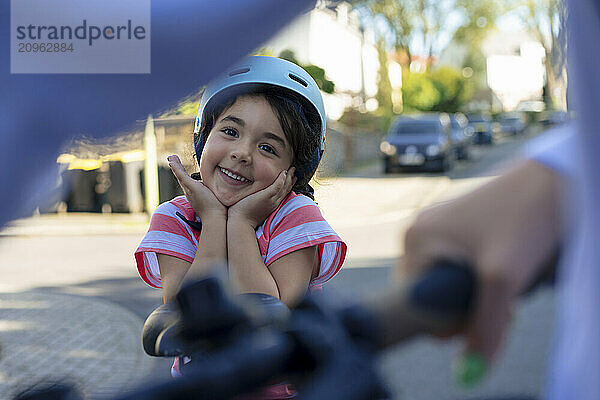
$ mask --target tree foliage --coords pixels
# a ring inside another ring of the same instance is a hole
[[[404,106],[406,111],[423,111],[456,112],[461,110],[465,104],[470,99],[472,92],[472,88],[470,82],[464,79],[460,70],[449,67],[442,67],[423,73],[406,73],[403,77],[403,86],[402,90],[403,94]]]
[[[409,61],[411,57],[411,41],[414,31],[413,16],[414,18],[414,10],[411,2],[405,2],[394,0],[355,0],[352,4],[356,7],[362,7],[369,12],[372,17],[378,18],[385,22],[387,28],[392,35],[392,45],[397,52],[404,53]]]
[[[495,22],[498,17],[506,12],[510,7],[505,3],[492,0],[481,0],[477,1],[467,0],[456,0],[456,9],[460,11],[464,18],[463,23],[455,32],[453,39],[462,43],[466,43],[476,48],[480,47],[486,33],[496,27]]]
[[[406,111],[431,111],[440,101],[441,95],[427,73],[408,73],[403,75],[403,84],[402,88],[404,107]]]
[[[427,60],[431,59],[434,46],[442,35],[446,34],[445,29],[446,18],[454,3],[450,0],[416,0],[412,1],[394,0],[354,0],[350,1],[356,9],[362,10],[375,21],[383,22],[385,26],[384,32],[379,32],[380,36],[385,37],[388,45],[397,53],[403,55],[401,63],[405,68],[409,65],[415,52],[413,47],[418,43],[425,52],[422,56]]]

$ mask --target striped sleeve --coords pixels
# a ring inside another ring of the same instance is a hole
[[[319,257],[318,273],[310,282],[311,287],[321,285],[333,277],[340,269],[344,261],[346,253],[346,245],[323,217],[317,205],[308,197],[292,193],[287,200],[279,209],[265,226],[268,231],[268,246],[264,264],[268,266],[278,259],[292,252],[306,247],[317,246]]]
[[[158,206],[151,218],[149,229],[135,252],[136,265],[141,278],[149,285],[156,288],[163,288],[158,263],[157,254],[164,254],[176,257],[191,263],[195,256],[198,244],[197,234],[176,215],[177,211],[191,221],[197,218],[185,198],[179,197]]]

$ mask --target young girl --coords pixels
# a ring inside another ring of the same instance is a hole
[[[226,260],[232,286],[240,293],[264,293],[278,298],[291,307],[309,290],[317,289],[338,272],[345,258],[346,245],[323,218],[313,198],[313,191],[309,183],[316,170],[323,153],[326,128],[326,118],[319,89],[314,81],[303,69],[292,63],[274,57],[254,56],[244,60],[207,86],[200,102],[194,130],[194,139],[201,180],[195,179],[187,175],[177,156],[169,156],[169,164],[185,194],[159,206],[153,214],[148,231],[135,253],[138,270],[143,280],[153,287],[162,288],[165,302],[172,301],[184,279],[198,278],[207,274],[212,261]],[[286,390],[273,390],[263,398],[289,398],[292,394]],[[173,369],[178,372],[177,359]]]

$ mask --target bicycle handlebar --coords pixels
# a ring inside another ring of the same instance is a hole
[[[372,309],[355,306],[333,311],[317,301],[306,300],[291,312],[275,305],[282,303],[268,295],[248,294],[234,297],[228,296],[217,278],[208,278],[182,288],[176,299],[176,304],[163,305],[150,315],[144,327],[144,347],[149,354],[162,356],[189,355],[201,350],[209,353],[209,358],[205,358],[182,378],[164,384],[144,392],[143,397],[151,399],[175,398],[183,393],[211,393],[212,398],[225,398],[262,386],[271,378],[278,376],[299,376],[313,372],[318,365],[330,362],[322,354],[324,348],[350,347],[350,342],[375,350],[422,332],[436,332],[454,327],[466,319],[474,296],[476,284],[472,269],[446,262],[440,263],[418,279],[387,294],[401,304],[400,313],[394,316],[403,322],[394,325],[400,329],[391,336],[383,334],[377,323],[383,316],[373,316]],[[364,385],[363,392],[373,391],[378,384],[374,373],[371,382]],[[356,360],[367,357],[371,351],[361,350],[354,355]],[[314,398],[323,398],[324,387],[318,387]],[[338,343],[327,342],[331,336]],[[154,346],[148,345],[153,341],[150,335],[154,336]],[[262,342],[260,351],[255,345]],[[358,393],[355,387],[350,395]],[[351,354],[346,348],[342,353]]]
[[[150,315],[144,327],[144,349],[151,355],[166,356],[191,354],[201,350],[209,352],[181,378],[154,385],[114,400],[197,398],[227,399],[263,386],[274,378],[287,377],[294,383],[301,382],[300,391],[304,400],[329,399],[363,399],[385,397],[385,389],[372,363],[374,352],[418,334],[427,333],[441,333],[456,329],[467,320],[477,292],[477,280],[471,268],[451,262],[439,262],[421,276],[365,305],[355,305],[341,309],[333,309],[311,295],[290,312],[279,300],[266,295],[250,294],[233,297],[228,295],[217,278],[208,278],[183,287],[177,296],[176,304],[162,305]],[[397,321],[384,326],[381,321]],[[307,380],[316,371],[311,380]]]

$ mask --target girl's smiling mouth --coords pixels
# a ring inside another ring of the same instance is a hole
[[[225,182],[234,185],[242,185],[251,183],[253,181],[239,174],[220,166],[218,168],[221,173],[220,175]]]

